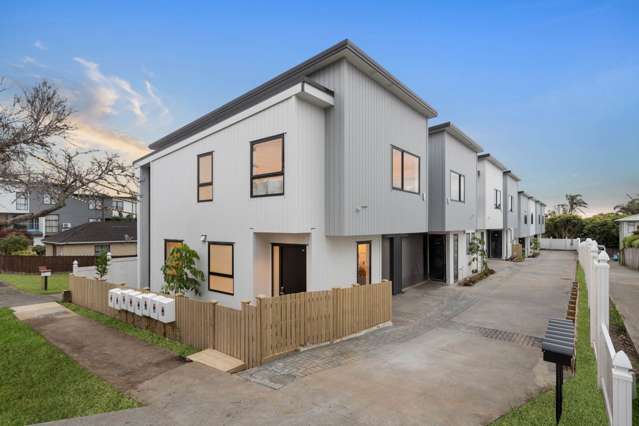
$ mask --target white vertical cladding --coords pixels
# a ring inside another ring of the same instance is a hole
[[[139,176],[140,185],[139,188],[139,203],[137,219],[137,244],[138,266],[138,284],[140,288],[150,287],[150,281],[149,271],[150,259],[149,241],[150,233],[150,186],[151,178],[149,165],[140,167]]]
[[[535,235],[535,222],[534,218],[535,214],[535,202],[533,197],[528,197],[527,203],[528,205],[528,236],[532,236]]]
[[[523,192],[519,192],[518,195],[519,227],[518,237],[523,238],[529,236],[529,226],[528,224],[530,219],[529,215],[528,206],[528,199],[527,195]]]
[[[209,291],[204,283],[201,288],[203,297],[218,300],[225,305],[238,307],[241,300],[250,300],[253,296],[253,276],[254,232],[293,233],[310,232],[311,228],[323,225],[323,189],[324,167],[317,157],[322,148],[318,141],[323,138],[324,122],[324,111],[293,97],[151,163],[151,175],[150,202],[152,215],[150,224],[151,246],[151,288],[158,291],[163,282],[160,268],[164,260],[164,239],[180,239],[199,252],[201,270],[208,271],[208,244],[200,241],[200,236],[206,234],[208,241],[235,242],[234,250],[235,292],[233,296]],[[285,159],[284,196],[250,198],[250,141],[282,133],[285,134]],[[214,151],[213,202],[198,203],[196,187],[197,154]]]
[[[512,256],[512,244],[515,243],[515,239],[519,233],[519,218],[518,181],[512,177],[509,173],[503,173],[503,183],[504,193],[502,206],[503,210],[504,225],[503,242],[503,253],[505,258]],[[509,200],[512,196],[512,212],[509,208]]]
[[[445,226],[447,231],[457,231],[474,230],[477,222],[477,153],[468,148],[449,133],[445,133],[446,137],[446,160],[444,174],[445,197],[446,209],[446,222]],[[451,201],[450,174],[451,170],[464,175],[465,183],[465,202]]]
[[[503,204],[499,210],[495,206],[495,190],[503,191],[503,171],[486,159],[479,159],[478,164],[478,169],[480,172],[478,177],[479,187],[479,206],[478,210],[479,220],[479,224],[478,229],[503,229]]]
[[[445,182],[446,158],[446,132],[440,132],[429,135],[428,148],[428,215],[429,223],[428,228],[429,232],[441,232],[446,231],[446,208],[447,198],[450,193],[446,188],[450,186],[450,181],[447,186]]]
[[[428,129],[427,118],[419,114],[375,81],[346,61],[340,61],[312,76],[318,82],[335,91],[334,115],[327,117],[327,178],[327,234],[332,235],[369,235],[391,233],[426,232],[428,224],[428,212],[426,200],[422,198],[421,191],[427,196]],[[391,189],[391,145],[395,145],[420,157],[420,195]]]

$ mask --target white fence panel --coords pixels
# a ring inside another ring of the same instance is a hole
[[[616,352],[609,333],[609,258],[605,251],[599,252],[597,242],[589,239],[577,244],[578,258],[584,272],[588,293],[588,302],[590,310],[591,342],[597,361],[597,383],[602,389],[610,424],[614,426],[632,426],[632,405],[634,385],[634,378],[631,365],[627,356],[623,351]]]
[[[123,283],[132,288],[138,288],[138,277],[137,273],[138,257],[109,258],[109,264],[107,273],[105,277],[108,282],[120,284]],[[74,264],[74,275],[90,278],[96,278],[96,266],[79,267]]]
[[[540,238],[540,248],[543,250],[563,250],[576,251],[578,248],[580,242],[580,238],[574,239],[564,239],[544,238]]]

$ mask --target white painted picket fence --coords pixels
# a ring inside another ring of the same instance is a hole
[[[108,263],[107,274],[105,278],[109,283],[125,284],[130,288],[138,288],[138,277],[137,273],[138,257],[132,257],[112,258],[109,252],[107,255]],[[96,267],[94,266],[79,267],[77,261],[73,261],[73,275],[89,278],[96,278]]]
[[[540,238],[540,249],[545,250],[577,250],[577,247],[580,242],[579,238],[573,239],[565,238],[567,239],[544,238]]]
[[[599,252],[597,242],[589,239],[578,244],[578,255],[580,264],[584,271],[588,293],[588,302],[590,309],[590,337],[597,361],[597,382],[603,393],[610,424],[614,426],[632,426],[632,405],[634,385],[634,378],[631,365],[628,356],[622,351],[616,351],[609,334],[609,258],[605,251]]]

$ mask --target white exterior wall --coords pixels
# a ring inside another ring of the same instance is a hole
[[[518,193],[519,226],[518,225],[519,231],[517,237],[522,238],[529,236],[529,225],[530,215],[528,209],[528,197],[523,193]]]
[[[501,170],[489,161],[485,159],[479,159],[478,164],[478,169],[480,173],[478,177],[478,222],[477,229],[503,229],[503,204],[501,209],[495,209],[494,192],[496,188],[503,192],[503,174]]]
[[[19,214],[29,213],[29,197],[27,197],[27,209],[23,210],[18,210],[16,207],[16,200],[17,192],[15,191],[11,192],[3,190],[0,190],[0,213]]]
[[[536,223],[535,212],[536,214],[535,203],[534,198],[530,197],[527,201],[528,207],[528,236],[532,236],[536,235],[536,230],[537,228],[535,224]],[[531,224],[531,214],[533,215],[533,219]]]

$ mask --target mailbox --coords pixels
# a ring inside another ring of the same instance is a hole
[[[562,388],[563,386],[563,370],[564,366],[570,366],[574,355],[575,343],[575,335],[574,324],[572,320],[558,319],[550,319],[542,343],[543,360],[554,363],[556,367],[556,422],[559,423],[562,414],[563,396]]]
[[[142,300],[141,315],[147,316],[151,317],[151,299],[155,297],[155,294],[149,293],[143,293],[141,296]]]
[[[128,290],[125,300],[126,300],[126,310],[133,313],[135,312],[136,302],[136,296],[140,295],[142,293],[134,290]]]
[[[139,316],[141,316],[144,314],[142,313],[143,307],[144,297],[142,297],[146,295],[144,293],[140,293],[134,296],[134,313]]]
[[[108,306],[114,309],[119,310],[120,308],[120,303],[121,291],[123,291],[119,288],[114,288],[109,290],[108,295]]]
[[[167,297],[159,296],[159,307],[158,320],[164,323],[170,323],[175,321],[175,300]]]
[[[149,300],[150,306],[149,311],[150,309],[150,317],[157,320],[159,317],[160,308],[160,304],[159,302],[162,297],[162,296],[157,295],[153,295]]]
[[[118,300],[117,298],[118,304],[118,309],[121,310],[127,310],[128,303],[127,298],[130,292],[134,291],[130,289],[120,289],[119,296]]]

